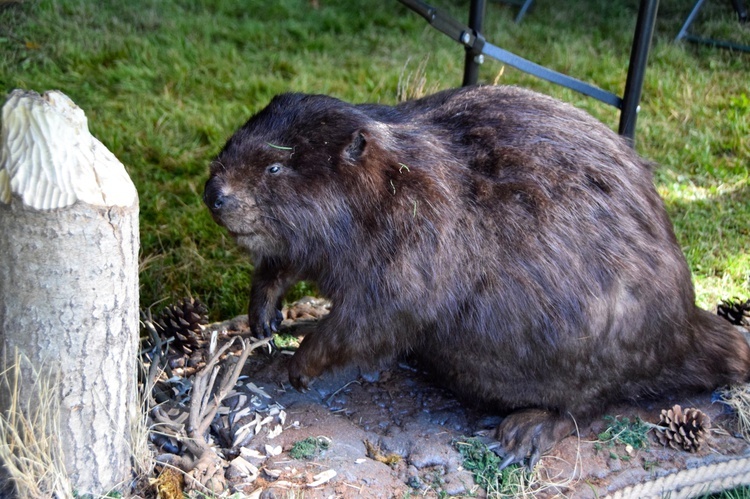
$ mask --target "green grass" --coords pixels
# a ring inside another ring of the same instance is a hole
[[[638,416],[631,422],[629,417],[608,416],[603,418],[608,424],[607,428],[597,436],[598,440],[606,446],[610,450],[610,454],[617,458],[630,459],[624,455],[620,456],[612,450],[616,444],[621,444],[624,446],[629,446],[634,450],[638,450],[648,448],[650,443],[648,435],[651,427],[643,422]]]
[[[331,440],[326,437],[307,437],[309,438],[295,442],[289,452],[290,457],[294,459],[301,460],[301,459],[308,460],[313,459],[329,448]]]
[[[502,460],[482,442],[473,437],[454,442],[454,446],[462,456],[462,466],[474,476],[475,483],[485,490],[488,497],[499,498],[526,497],[533,496],[532,484],[534,480],[533,473],[521,465],[516,464],[508,466],[502,470],[497,470]]]
[[[703,496],[707,499],[746,499],[750,498],[750,487],[743,487],[714,494]]]
[[[400,74],[414,72],[423,60],[428,88],[439,89],[461,84],[463,50],[394,0],[372,1],[322,0],[317,10],[306,0],[264,2],[257,0],[134,0],[127,2],[83,0],[30,0],[0,3],[0,91],[61,89],[86,111],[92,131],[126,166],[140,193],[142,252],[141,294],[142,306],[191,294],[208,304],[213,319],[223,319],[245,311],[252,265],[209,216],[200,199],[208,163],[228,136],[276,93],[290,90],[331,94],[350,101],[396,102]],[[662,0],[637,132],[637,148],[660,165],[656,178],[693,271],[700,305],[712,309],[720,298],[750,295],[749,215],[750,55],[671,41],[690,8],[684,1]],[[539,0],[521,25],[511,23],[517,9],[492,1],[488,7],[485,34],[494,43],[538,62],[621,94],[623,89],[638,0],[580,0],[564,3]],[[615,109],[489,61],[482,69],[481,81],[518,84],[538,89],[579,105],[615,129],[619,115]],[[750,30],[735,23],[729,2],[708,2],[692,31],[730,37],[750,45]],[[465,19],[468,0],[435,2]]]

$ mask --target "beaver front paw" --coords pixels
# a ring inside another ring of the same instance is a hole
[[[500,470],[514,463],[522,464],[526,460],[529,469],[533,469],[543,453],[551,449],[555,443],[571,434],[575,429],[575,425],[571,417],[539,409],[529,409],[512,413],[507,416],[498,427],[496,435],[498,442],[492,450],[505,460],[500,464]]]
[[[249,308],[248,319],[250,329],[252,336],[261,339],[271,337],[273,333],[277,332],[284,318],[280,309],[269,304],[265,304],[265,306],[255,307],[251,304]]]

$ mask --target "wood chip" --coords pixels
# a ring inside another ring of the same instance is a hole
[[[258,424],[260,417],[256,413],[256,419],[248,423],[237,429],[234,433],[235,437],[233,441],[233,447],[237,446],[244,442],[246,438],[250,435],[251,429],[253,427],[255,427],[255,434],[259,433]]]
[[[273,439],[282,433],[283,430],[281,425],[277,424],[274,429],[269,431],[268,433],[268,437],[269,439]]]
[[[318,474],[313,477],[314,481],[308,484],[307,483],[307,487],[316,487],[325,484],[337,475],[336,471],[331,469]]]
[[[265,448],[266,454],[270,457],[276,456],[282,453],[282,448],[280,445],[275,447],[267,444],[266,443]]]
[[[256,436],[259,433],[262,427],[263,426],[273,421],[273,419],[271,416],[267,416],[267,417],[260,421],[258,423],[255,429]],[[256,414],[256,420],[260,419],[258,414]]]
[[[265,398],[269,399],[273,398],[270,395],[261,388],[258,387],[258,386],[251,382],[245,384],[248,390],[256,394]]]
[[[264,459],[267,457],[254,449],[251,449],[243,447],[240,450],[240,454],[242,457],[256,459]]]
[[[259,475],[259,471],[257,467],[240,456],[238,456],[229,463],[244,475],[254,480]]]
[[[249,407],[244,407],[244,408],[236,412],[233,416],[233,420],[238,420],[247,415],[250,415],[252,411],[254,410]]]
[[[267,475],[273,478],[278,478],[282,475],[282,470],[270,469],[267,468],[263,470]]]

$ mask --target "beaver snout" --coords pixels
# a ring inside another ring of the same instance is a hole
[[[205,186],[203,198],[204,202],[214,215],[218,215],[232,208],[232,206],[236,201],[236,197],[224,193],[222,181],[217,177],[212,177],[207,182]]]

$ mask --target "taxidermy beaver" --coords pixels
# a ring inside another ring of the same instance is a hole
[[[348,363],[375,364],[403,353],[415,353],[458,394],[476,399],[506,416],[496,432],[506,464],[527,460],[530,467],[558,440],[572,433],[575,425],[601,414],[610,403],[672,393],[711,390],[721,385],[749,379],[750,347],[728,322],[695,306],[690,272],[653,183],[650,164],[636,154],[624,140],[588,114],[546,96],[518,88],[485,86],[450,90],[395,106],[352,105],[325,95],[280,94],[233,135],[213,163],[203,198],[213,215],[252,256],[255,266],[248,317],[254,334],[269,336],[278,324],[280,299],[292,283],[309,279],[334,303],[330,313],[305,337],[289,364],[290,384],[301,390],[327,369]]]

